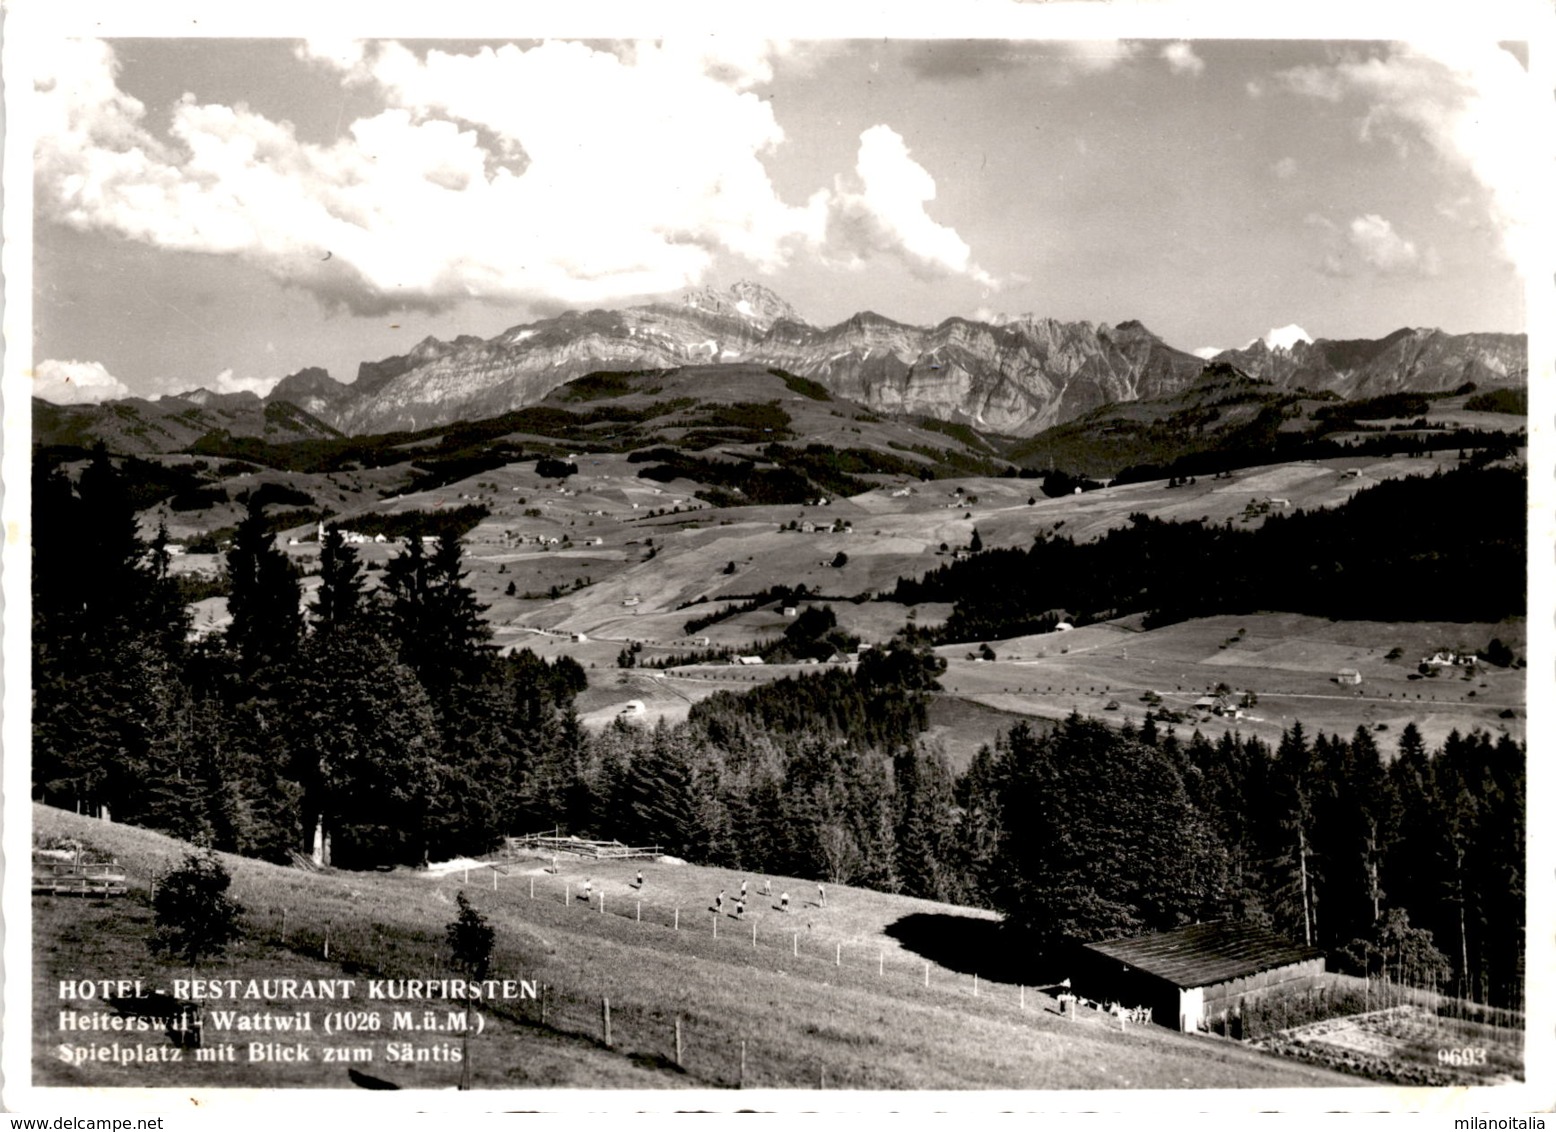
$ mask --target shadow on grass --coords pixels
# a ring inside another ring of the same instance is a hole
[[[1041,987],[1057,981],[1056,966],[1043,960],[1020,935],[1007,929],[998,921],[946,913],[911,913],[888,925],[884,934],[900,943],[905,949],[949,970],[990,980],[1034,987]]]

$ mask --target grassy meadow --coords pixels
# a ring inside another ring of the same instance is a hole
[[[813,883],[773,876],[773,898],[756,898],[765,878],[660,861],[643,863],[644,887],[636,888],[637,862],[596,862],[562,856],[559,873],[538,856],[441,872],[316,873],[223,856],[244,914],[244,938],[221,959],[201,964],[201,978],[419,978],[449,975],[443,935],[461,888],[497,931],[493,977],[533,980],[541,997],[485,1006],[485,1027],[468,1041],[473,1088],[602,1088],[1131,1089],[1335,1086],[1356,1079],[1270,1057],[1226,1041],[1142,1026],[1119,1032],[1116,1019],[1086,1010],[1070,1021],[1040,989],[1063,973],[1037,970],[1005,945],[991,913],[849,888],[828,888],[824,909]],[[130,898],[98,902],[41,896],[33,900],[35,1084],[56,1085],[350,1088],[346,1065],[319,1063],[325,1046],[371,1047],[373,1060],[350,1067],[407,1088],[456,1088],[465,1066],[448,1060],[388,1061],[390,1041],[446,1051],[459,1045],[457,1034],[390,1034],[390,1003],[352,1003],[383,1014],[379,1033],[345,1039],[323,1033],[320,1017],[329,1004],[248,1003],[241,1008],[265,1013],[314,1012],[314,1031],[251,1037],[301,1043],[315,1053],[309,1065],[180,1063],[153,1065],[67,1064],[58,1056],[62,1042],[125,1040],[123,1034],[62,1035],[61,1013],[102,1011],[99,1001],[59,1001],[59,980],[126,976],[160,987],[186,973],[148,953],[150,875],[175,865],[187,847],[155,833],[34,806],[34,838],[75,839],[119,861],[130,877]],[[754,897],[737,919],[732,900],[745,878]],[[610,999],[612,1043],[604,1045],[602,999]],[[154,1031],[134,1040],[164,1046],[168,1039]],[[682,1064],[675,1065],[676,1020],[680,1020]],[[712,906],[720,889],[727,897],[722,916]],[[787,914],[776,897],[791,895]],[[579,895],[587,878],[593,899]]]

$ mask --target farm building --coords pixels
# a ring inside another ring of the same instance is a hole
[[[1335,678],[1336,682],[1343,685],[1360,685],[1362,682],[1362,678],[1358,670],[1352,669],[1341,669],[1337,674]]]
[[[1310,989],[1324,972],[1324,958],[1317,950],[1295,944],[1263,928],[1247,922],[1218,921],[1145,936],[1092,943],[1079,947],[1073,980],[1076,990],[1099,1000],[1151,1008],[1154,1021],[1186,1031],[1205,1029],[1210,1021],[1240,1012],[1246,1002],[1269,995]]]

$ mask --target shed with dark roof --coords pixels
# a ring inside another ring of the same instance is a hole
[[[1149,935],[1091,943],[1080,947],[1075,978],[1076,989],[1098,1000],[1118,1002],[1125,1006],[1150,1006],[1155,1021],[1184,1030],[1204,1029],[1208,1021],[1239,1013],[1248,1001],[1271,994],[1308,990],[1319,982],[1324,971],[1324,957],[1316,949],[1299,945],[1255,924],[1235,921],[1217,921]]]

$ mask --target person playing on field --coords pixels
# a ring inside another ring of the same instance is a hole
[[[586,878],[583,887],[583,897],[587,903],[592,900],[592,878]]]
[[[768,878],[764,878],[764,888],[763,892],[764,896],[771,897],[771,881],[769,876]]]
[[[722,889],[716,896],[716,910],[721,913],[724,905],[725,893]]]
[[[824,908],[826,905],[826,898],[825,889],[823,884],[818,883],[818,889],[819,905]]]
[[[748,881],[749,880],[743,879],[740,888],[740,899],[744,901],[747,895]]]
[[[781,906],[781,910],[787,914],[789,903],[789,894],[785,891],[780,895]]]
[[[643,873],[641,869],[637,871],[636,878],[636,885],[640,890],[643,886]]]

